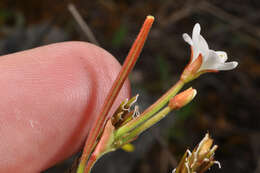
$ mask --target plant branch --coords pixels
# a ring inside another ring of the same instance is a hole
[[[165,117],[171,110],[169,106],[166,107],[161,110],[161,111],[151,118],[136,128],[130,132],[130,134],[123,138],[123,143],[131,141],[131,140],[136,138],[138,136],[143,132]]]
[[[77,173],[83,173],[85,168],[85,165],[90,155],[93,150],[98,136],[103,130],[107,117],[107,115],[115,100],[118,94],[122,87],[122,86],[128,75],[133,68],[140,54],[151,27],[153,23],[155,17],[149,16],[148,15],[133,45],[130,50],[128,55],[123,65],[121,70],[118,75],[109,92],[106,98],[103,106],[99,115],[97,119],[94,123],[87,138],[83,151],[83,152]]]
[[[181,80],[180,80],[170,89],[159,99],[148,108],[139,116],[134,120],[121,127],[116,131],[115,138],[119,138],[124,134],[125,134],[144,122],[145,121],[151,117],[168,103],[168,101],[178,93],[183,86],[184,84],[185,83]]]
[[[76,8],[74,4],[70,3],[69,5],[68,3],[68,9],[74,18],[75,20],[78,24],[85,35],[89,40],[90,42],[94,44],[99,45],[99,44],[90,28],[84,20],[82,16],[80,14]]]

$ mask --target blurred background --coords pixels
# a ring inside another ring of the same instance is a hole
[[[143,1],[135,0],[77,0],[73,1],[57,0],[0,0],[0,55],[7,54],[52,43],[75,40],[94,42],[111,53],[122,63],[142,24],[146,15],[154,15],[156,20],[140,58],[130,77],[132,84],[133,95],[140,94],[138,103],[143,110],[152,103],[172,85],[177,81],[183,69],[189,61],[190,55],[190,47],[182,40],[182,33],[186,32],[190,34],[195,23],[201,23],[202,33],[212,50],[223,50],[228,53],[230,61],[239,61],[239,66],[235,70],[204,75],[190,84],[197,89],[198,93],[194,101],[184,108],[171,114],[157,125],[142,135],[134,142],[135,151],[130,153],[120,150],[105,156],[94,167],[93,172],[119,173],[168,173],[174,168],[187,148],[193,149],[208,131],[211,134],[219,148],[216,153],[216,160],[220,161],[223,169],[219,169],[215,165],[210,172],[226,173],[231,172],[244,173],[248,172],[255,173],[260,173],[260,89],[260,0],[254,0],[160,0],[147,0]],[[71,166],[73,157],[43,172],[52,173],[63,172]]]

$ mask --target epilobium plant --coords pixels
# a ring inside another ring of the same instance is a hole
[[[237,67],[238,63],[234,61],[235,62],[226,62],[227,58],[228,58],[226,52],[222,51],[216,51],[209,49],[208,45],[206,41],[200,33],[201,29],[200,24],[196,23],[193,29],[192,36],[192,38],[186,33],[183,34],[183,38],[191,47],[191,57],[190,61],[188,65],[185,69],[182,75],[182,79],[186,81],[192,80],[196,78],[202,74],[208,72],[217,72],[221,70],[231,70]]]
[[[201,141],[195,148],[192,152],[188,149],[187,149],[180,162],[178,166],[171,172],[174,173],[202,173],[208,170],[213,164],[217,164],[220,169],[221,167],[221,166],[219,162],[214,160],[214,158],[215,152],[218,147],[217,145],[213,145],[213,139],[209,137],[209,134],[206,134],[204,138]]]
[[[154,16],[147,16],[147,17],[122,67],[106,98],[103,106],[97,119],[92,126],[86,141],[77,171],[77,173],[89,173],[97,160],[103,155],[122,147],[130,149],[125,145],[136,139],[140,134],[165,117],[171,111],[181,108],[193,100],[197,92],[194,88],[190,88],[178,94],[178,93],[186,83],[191,81],[204,73],[213,71],[215,72],[221,70],[229,70],[233,69],[237,66],[237,62],[225,63],[227,56],[225,52],[221,52],[210,50],[205,40],[200,34],[200,25],[196,24],[193,30],[192,39],[186,34],[183,35],[185,41],[191,45],[191,60],[183,72],[178,82],[174,85],[160,98],[153,104],[140,114],[138,110],[138,106],[133,107],[133,104],[137,101],[138,95],[128,100],[123,101],[111,118],[107,116],[110,109],[122,86],[128,75],[133,68],[139,56],[154,20]],[[197,161],[201,161],[201,157],[207,159],[212,163],[212,159],[211,155],[202,155],[201,153],[205,151],[209,154],[214,150],[208,150],[211,146],[204,143],[210,144],[211,139],[208,136],[197,149],[193,153],[188,155],[187,160],[194,165],[188,165],[192,169],[197,168]],[[176,170],[178,173],[179,167]]]

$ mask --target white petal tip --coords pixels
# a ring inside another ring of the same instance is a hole
[[[233,65],[235,69],[238,65],[238,62],[234,61],[233,64]]]
[[[196,23],[195,26],[196,27],[200,29],[200,24],[198,23]]]
[[[196,23],[194,27],[195,34],[196,33],[200,33],[201,28],[199,23]]]
[[[230,70],[234,69],[238,66],[238,62],[234,61],[232,62],[226,63],[229,67],[231,69],[227,69]]]
[[[193,42],[190,36],[186,33],[185,33],[181,36],[183,36],[184,41],[188,43],[188,44],[192,46],[193,44]]]
[[[238,66],[238,62],[234,61],[232,62],[224,63],[224,64],[220,66],[215,70],[230,70],[234,69]]]

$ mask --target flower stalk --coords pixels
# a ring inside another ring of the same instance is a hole
[[[111,145],[114,140],[114,136],[113,134],[115,129],[113,125],[112,124],[111,119],[109,119],[106,124],[104,131],[101,138],[96,147],[94,151],[91,155],[87,163],[87,165],[85,169],[85,172],[90,172],[92,168],[96,162],[100,157],[106,153],[107,153],[114,150],[114,148],[111,148]]]
[[[136,127],[150,118],[167,104],[169,100],[173,97],[180,91],[184,84],[185,83],[181,80],[180,80],[170,89],[159,99],[147,109],[138,117],[132,121],[131,121],[117,130],[115,135],[117,139],[118,138],[122,137],[123,135],[132,130]]]
[[[126,108],[132,108],[127,106],[133,103],[131,102],[136,99],[136,96],[131,99],[127,102],[123,101],[113,116],[107,121],[105,129],[97,145],[88,162],[87,166],[85,171],[89,173],[92,167],[97,160],[99,158],[106,153],[113,151],[125,145],[134,140],[143,132],[164,118],[169,113],[174,110],[179,109],[187,104],[192,101],[196,94],[196,89],[189,88],[169,100],[171,101],[167,103],[169,104],[149,119],[141,124],[133,117],[134,113],[133,111],[128,110],[130,115],[130,121],[140,125],[130,131],[126,133],[122,136],[116,137],[117,131],[121,124],[124,124],[124,126],[128,126],[119,118],[117,123],[111,121],[113,120],[115,121],[114,117],[116,117],[120,114],[121,115],[119,110],[123,110]],[[117,124],[119,127],[114,126]]]
[[[77,170],[77,173],[83,173],[88,171],[89,170],[84,171],[86,163],[90,156],[95,146],[98,137],[103,130],[107,117],[107,115],[113,104],[124,82],[128,76],[128,75],[133,68],[140,54],[145,42],[149,32],[154,20],[154,16],[147,16],[147,17],[140,31],[138,36],[130,50],[128,55],[121,69],[121,70],[112,86],[106,98],[103,106],[99,115],[97,119],[92,126],[90,130],[90,132],[85,143],[82,156],[81,157],[79,166]]]
[[[196,24],[193,29],[192,38],[186,34],[183,35],[184,40],[190,44],[191,48],[191,58],[189,63],[182,73],[179,81],[168,90],[165,94],[149,107],[141,114],[139,113],[137,104],[132,110],[133,104],[137,101],[138,95],[135,96],[128,100],[123,101],[115,112],[111,118],[107,115],[111,108],[124,82],[137,61],[154,20],[154,16],[147,16],[147,17],[123,65],[121,70],[111,88],[105,100],[104,104],[98,117],[91,128],[89,135],[87,138],[78,168],[76,173],[89,173],[97,160],[103,155],[127,144],[135,139],[143,132],[161,120],[172,111],[183,107],[193,100],[197,92],[192,87],[178,94],[185,84],[195,79],[205,72],[216,72],[220,70],[229,70],[234,68],[237,66],[237,62],[230,62],[226,63],[227,57],[226,53],[221,51],[214,51],[209,49],[206,41],[200,34],[200,25]],[[188,150],[187,150],[175,171],[179,173],[194,173],[205,172],[212,164],[217,163],[213,157],[217,146],[215,145],[211,148],[213,141],[207,134],[192,153]]]
[[[137,123],[136,124],[140,124],[139,126],[136,125],[136,128],[135,128],[127,133],[122,137],[119,136],[119,137],[115,135],[115,141],[119,140],[121,142],[115,142],[120,144],[122,144],[121,145],[129,142],[133,140],[137,137],[143,132],[157,123],[161,120],[168,114],[172,111],[180,108],[183,107],[193,100],[196,94],[196,90],[194,89],[190,88],[182,92],[174,97],[170,99],[170,101],[167,106],[163,108],[163,109],[141,124],[135,119],[131,122]],[[141,114],[140,117],[144,116],[146,114]],[[174,105],[179,105],[177,106]]]

